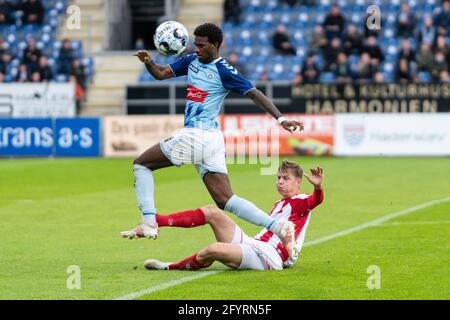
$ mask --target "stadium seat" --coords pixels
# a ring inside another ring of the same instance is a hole
[[[335,80],[335,74],[331,72],[322,72],[319,77],[319,81],[322,83],[333,83]]]
[[[423,71],[418,73],[419,81],[422,83],[427,83],[431,81],[432,80],[431,75],[429,72],[425,72]]]

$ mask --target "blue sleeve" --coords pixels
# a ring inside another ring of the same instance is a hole
[[[253,84],[242,76],[237,69],[232,66],[225,60],[222,60],[216,63],[216,65],[223,85],[225,89],[234,91],[242,95],[254,88]]]
[[[189,65],[192,61],[196,59],[196,55],[195,54],[191,54],[183,57],[179,59],[171,64],[169,64],[169,66],[172,70],[175,76],[178,77],[182,76],[187,75]]]

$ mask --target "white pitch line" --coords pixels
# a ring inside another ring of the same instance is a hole
[[[379,225],[384,222],[398,217],[403,216],[427,207],[442,203],[448,202],[450,201],[450,197],[435,200],[428,202],[409,208],[400,211],[385,215],[377,219],[368,222],[327,236],[314,240],[308,242],[303,246],[309,246],[321,243],[327,241],[350,234],[359,231],[375,226]]]
[[[450,220],[445,220],[441,221],[413,221],[395,222],[382,224],[380,225],[381,227],[388,226],[394,226],[413,225],[437,225],[450,224]]]
[[[118,298],[113,299],[116,300],[131,300],[150,293],[161,290],[178,285],[183,283],[188,282],[205,277],[221,272],[222,271],[203,271],[205,272],[196,273],[195,275],[187,277],[184,277],[180,279],[170,281],[156,286],[152,287],[136,292],[128,294]]]
[[[389,214],[368,222],[333,234],[314,240],[306,242],[303,247],[307,247],[318,244],[340,237],[375,226],[377,226],[384,222],[394,218],[400,217],[425,208],[438,204],[448,202],[450,201],[450,197],[438,199],[396,212]],[[185,277],[167,282],[156,286],[151,287],[116,298],[113,300],[128,300],[135,299],[141,296],[157,291],[164,290],[164,289],[205,277],[223,272],[224,270],[218,271],[205,271],[192,276]]]

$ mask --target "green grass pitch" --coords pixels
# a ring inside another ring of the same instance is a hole
[[[161,229],[158,240],[128,240],[119,238],[119,232],[138,224],[139,216],[133,189],[132,160],[126,159],[2,159],[0,165],[0,299],[112,299],[145,289],[163,286],[170,282],[206,272],[146,271],[142,262],[149,257],[176,262],[215,240],[208,226],[192,229]],[[138,299],[450,299],[450,202],[446,201],[322,243],[304,247],[299,259],[293,268],[281,271],[233,271],[217,263],[208,269],[221,272],[143,295]],[[433,200],[450,197],[450,158],[293,158],[306,169],[316,165],[325,167],[325,202],[314,211],[306,237],[306,243]],[[198,207],[213,202],[192,165],[181,168],[169,168],[155,172],[157,209],[163,213]],[[277,199],[274,176],[261,176],[258,165],[228,165],[234,192],[268,211]],[[67,289],[67,268],[72,265],[80,266],[81,289]],[[378,266],[381,274],[381,288],[368,289],[368,266]],[[235,218],[249,235],[255,234],[261,229]],[[312,189],[305,179],[302,190],[309,193]]]

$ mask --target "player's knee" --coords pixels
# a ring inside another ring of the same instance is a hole
[[[206,258],[214,258],[220,255],[221,249],[221,245],[218,243],[214,243],[209,245],[198,253],[200,254]]]
[[[138,158],[137,158],[133,161],[133,165],[143,165],[143,162]]]
[[[220,214],[222,214],[222,213],[218,207],[214,205],[207,205],[201,208],[201,209],[205,215],[206,221],[209,222],[210,222],[217,219]]]

